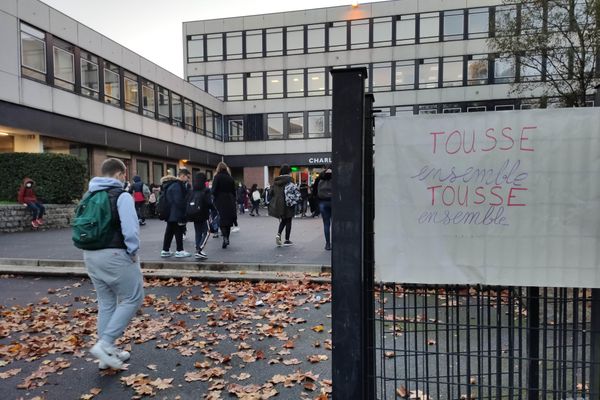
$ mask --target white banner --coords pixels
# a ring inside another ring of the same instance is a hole
[[[386,282],[441,284],[476,284],[587,287],[600,287],[600,108],[585,108],[390,117],[377,120],[375,142],[375,195],[376,199],[375,238],[376,280]]]

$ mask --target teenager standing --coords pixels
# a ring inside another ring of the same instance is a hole
[[[215,176],[213,180],[212,189],[215,205],[219,214],[219,223],[223,239],[222,248],[226,248],[230,242],[230,238],[231,228],[237,218],[236,205],[236,190],[235,183],[229,171],[228,167],[224,162],[220,162],[217,167]]]
[[[286,188],[289,185],[295,185],[290,175],[291,169],[286,163],[280,167],[280,175],[274,179],[269,206],[269,215],[279,219],[279,226],[275,241],[277,246],[291,246],[294,244],[290,241],[290,237],[292,225],[292,220],[295,214],[296,203],[289,205],[286,202]],[[281,235],[284,229],[285,227],[285,241],[282,242]],[[295,188],[296,192],[299,189]]]

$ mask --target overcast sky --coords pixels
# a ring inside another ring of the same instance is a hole
[[[345,1],[337,0],[305,0],[299,3],[287,0],[115,0],[42,0],[47,4],[73,18],[179,76],[183,78],[183,60],[182,21],[188,21],[221,18],[334,6],[351,4],[352,0]],[[361,1],[366,4],[372,1]]]

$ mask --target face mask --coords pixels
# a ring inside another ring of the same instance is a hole
[[[32,183],[27,183],[26,186],[27,188],[31,188],[32,187]]]

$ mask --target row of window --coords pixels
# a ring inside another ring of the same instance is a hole
[[[480,54],[375,63],[364,65],[354,65],[350,67],[366,67],[368,71],[368,78],[365,82],[366,92],[375,92],[439,88],[456,86],[483,85],[493,83],[512,83],[516,81],[538,81],[544,78],[542,71],[546,71],[546,76],[565,73],[549,68],[556,63],[547,63],[544,57],[529,56],[526,63],[518,59],[492,54]],[[231,101],[331,95],[332,81],[329,73],[331,67],[313,68],[203,76],[189,76],[189,82],[219,99]]]
[[[178,94],[97,56],[23,23],[20,24],[22,76],[27,77],[113,105],[167,123],[210,137],[222,140],[222,116],[217,113]]]
[[[331,125],[330,110],[326,111],[317,111],[277,113],[271,113],[266,115],[266,126],[262,127],[266,134],[264,138],[274,140],[301,139],[309,139],[329,137],[331,132]],[[244,128],[244,117],[228,116],[227,141],[241,141],[246,140]]]

